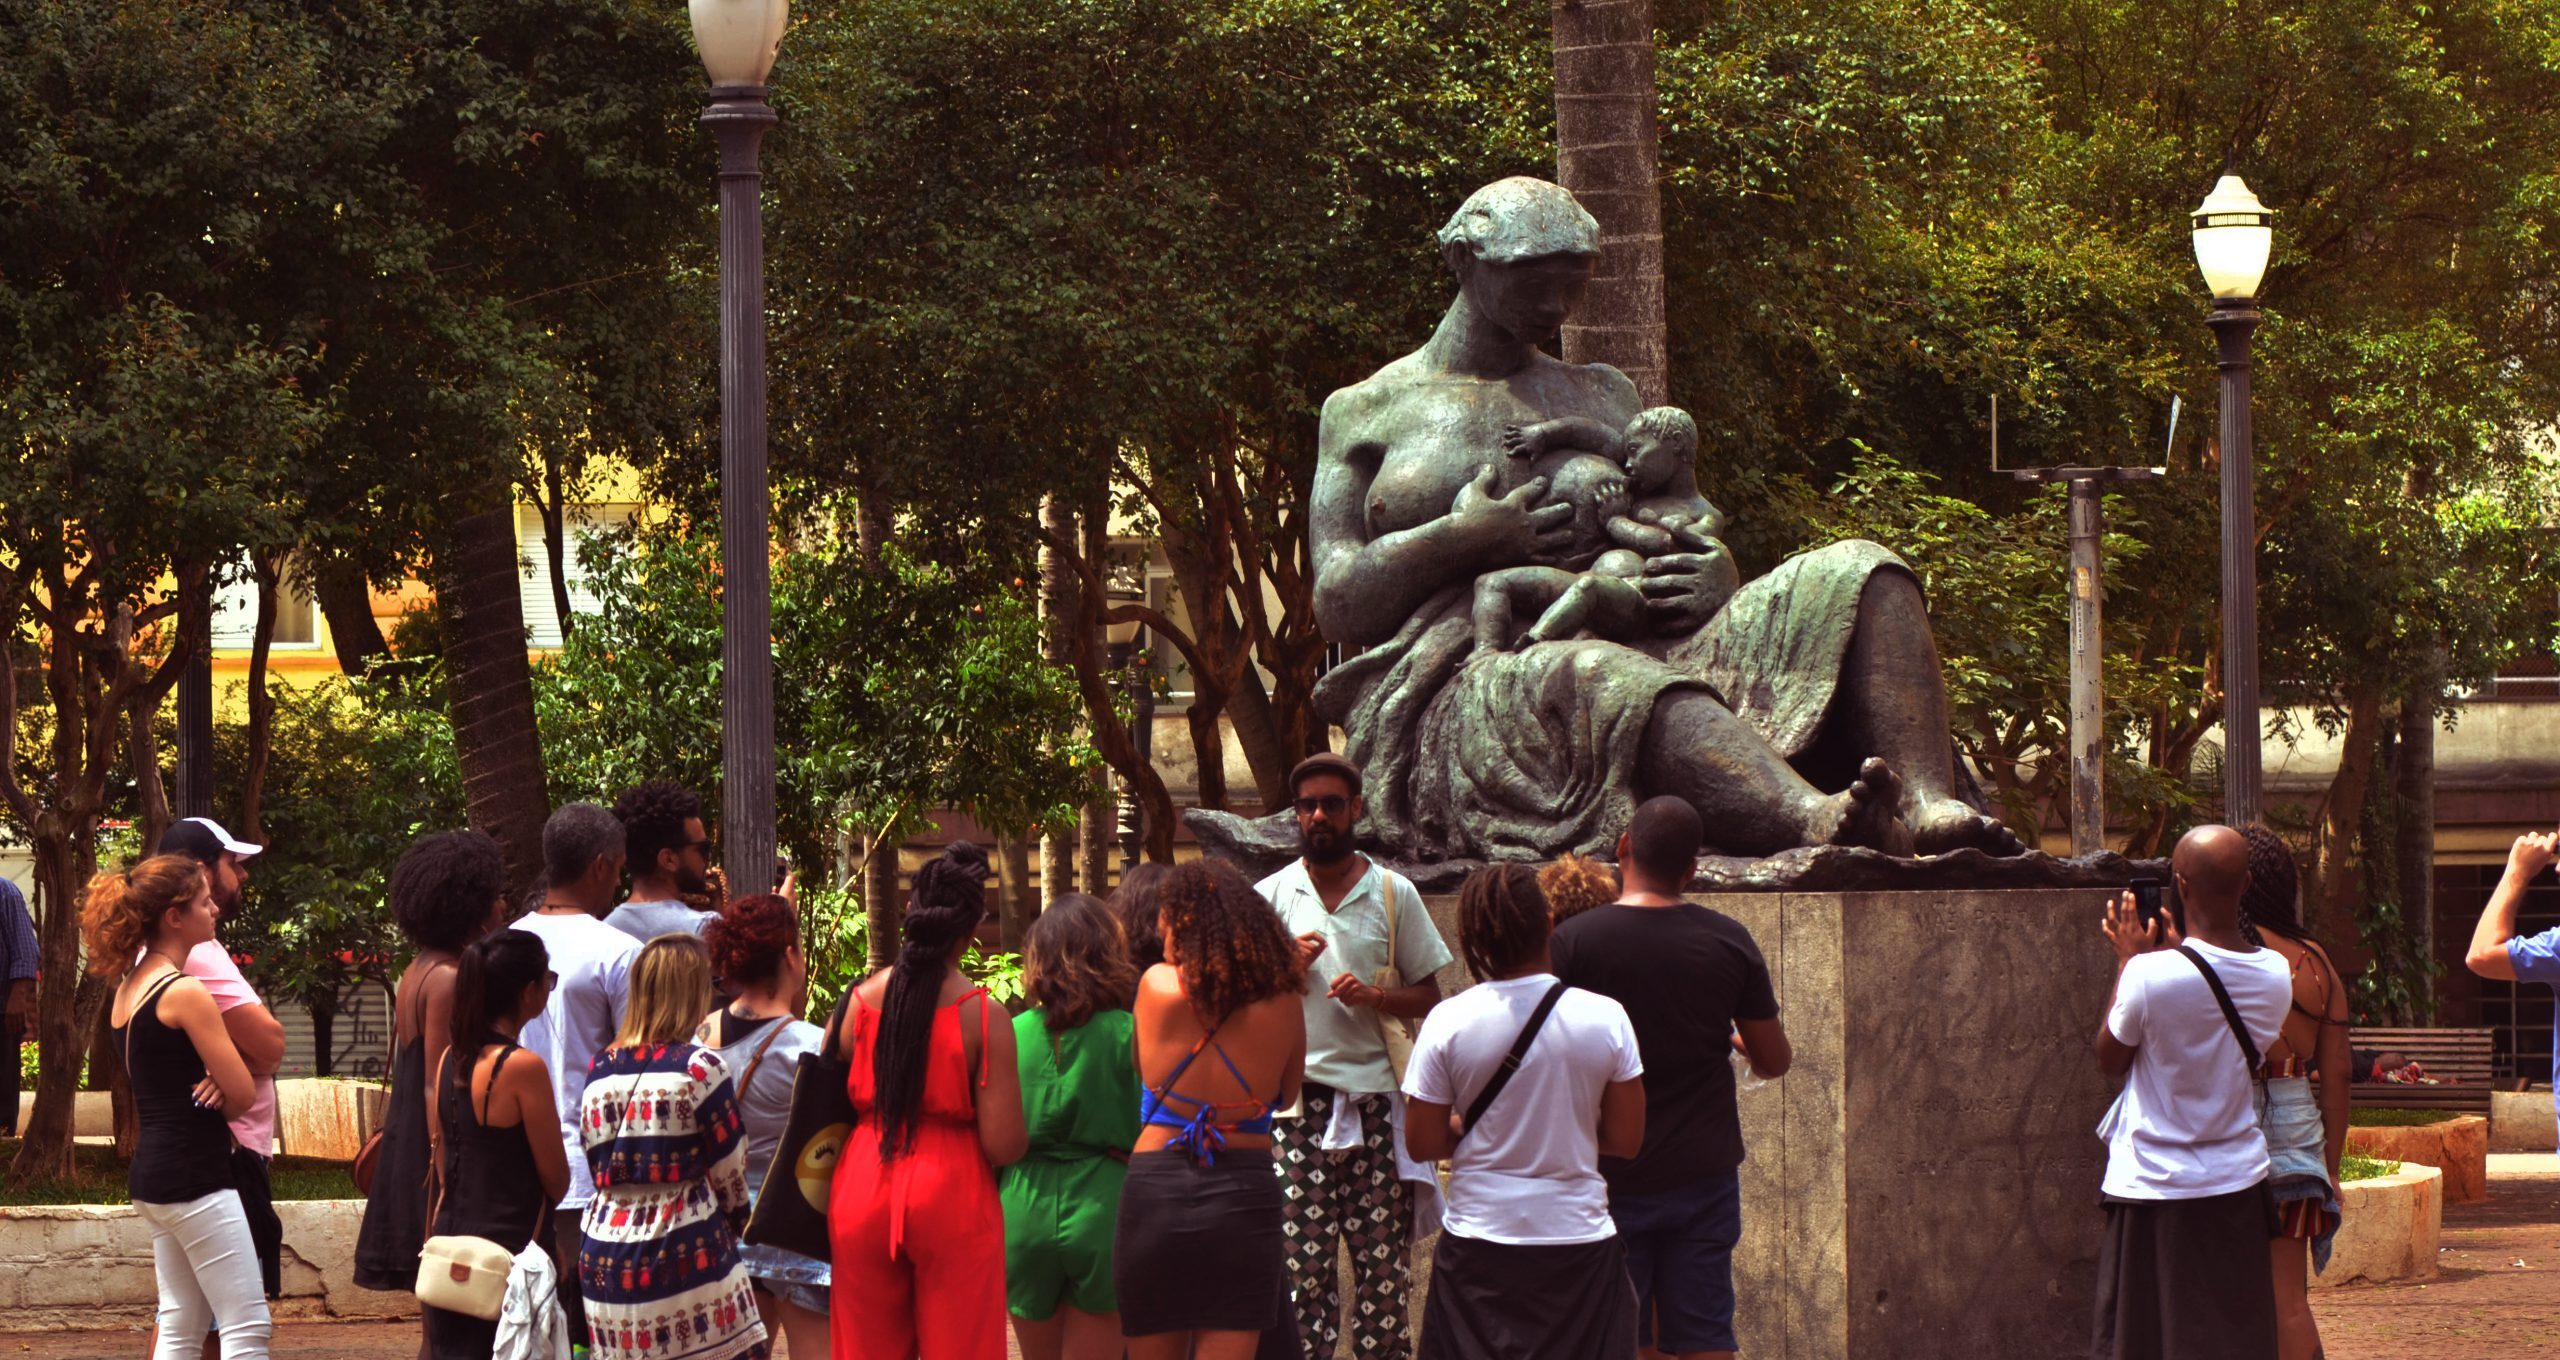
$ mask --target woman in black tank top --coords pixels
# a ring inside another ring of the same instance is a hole
[[[549,1073],[541,1058],[517,1045],[523,1023],[542,1012],[552,986],[545,944],[529,931],[505,930],[469,946],[461,956],[455,987],[453,1027],[436,1088],[440,1200],[429,1232],[436,1236],[466,1235],[485,1238],[518,1253],[537,1240],[549,1243],[546,1216],[567,1190],[569,1174]],[[435,1360],[489,1360],[498,1324],[428,1306],[423,1309],[428,1354]]]
[[[128,1185],[138,1213],[151,1228],[160,1298],[160,1338],[154,1360],[194,1357],[218,1318],[223,1360],[267,1356],[271,1323],[245,1211],[231,1175],[233,1145],[224,1111],[245,1107],[254,1097],[253,1081],[204,985],[182,973],[188,951],[213,939],[218,912],[203,867],[185,856],[163,855],[93,879],[83,900],[80,925],[94,975],[124,975],[112,1002],[110,1036],[128,1068],[140,1131]]]

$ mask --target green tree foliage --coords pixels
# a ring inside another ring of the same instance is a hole
[[[867,833],[900,840],[919,831],[936,808],[959,808],[999,832],[1024,833],[1071,818],[1092,766],[1092,754],[1073,737],[1079,711],[1072,682],[1038,660],[1037,620],[1017,592],[888,550],[879,568],[865,568],[850,547],[811,534],[777,558],[775,573],[777,808],[782,841],[804,867],[829,863],[842,836]],[[605,800],[644,777],[676,778],[717,806],[720,781],[720,579],[717,529],[680,519],[594,542],[589,559],[598,608],[537,671],[536,688],[546,752],[560,796]]]

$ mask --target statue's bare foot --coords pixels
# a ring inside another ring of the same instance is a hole
[[[1826,800],[1826,807],[1839,818],[1823,842],[1831,844],[1860,845],[1897,855],[1913,854],[1912,834],[1899,815],[1903,784],[1884,759],[1870,756],[1861,767],[1858,779],[1845,791]]]
[[[2021,841],[2001,820],[1986,815],[1955,798],[1916,799],[1904,815],[1918,855],[1935,855],[1970,846],[1997,857],[2021,854],[2025,848]]]

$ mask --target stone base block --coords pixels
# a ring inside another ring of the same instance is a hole
[[[114,1137],[112,1095],[104,1091],[78,1091],[73,1096],[73,1132],[75,1137]],[[36,1097],[30,1088],[21,1094],[16,1128],[22,1135],[32,1122]]]
[[[2096,929],[2106,889],[1706,895],[1696,899],[1741,921],[1758,941],[1775,977],[1796,1060],[1786,1077],[1742,1091],[1744,1234],[1735,1258],[1740,1348],[1754,1357],[1831,1360],[1892,1355],[1897,1360],[2033,1360],[2085,1356],[2094,1296],[2104,1150],[2094,1131],[2113,1095],[2089,1049],[2110,986],[2112,960]]]
[[[390,1095],[386,1084],[332,1079],[287,1079],[276,1082],[279,1154],[352,1161],[384,1117]]]
[[[2492,1094],[2488,1150],[2495,1152],[2548,1152],[2560,1150],[2560,1121],[2555,1121],[2555,1107],[2552,1092],[2547,1089],[2522,1092],[2496,1092]]]
[[[0,1331],[126,1328],[149,1325],[157,1308],[150,1231],[130,1205],[0,1207]],[[272,1307],[279,1319],[414,1318],[418,1305],[408,1293],[381,1293],[358,1288],[352,1280],[354,1250],[365,1200],[287,1201],[276,1206],[284,1227],[283,1296]]]
[[[2447,1204],[2479,1203],[2486,1199],[2487,1161],[2490,1120],[2471,1114],[2419,1127],[2350,1127],[2345,1149],[2380,1160],[2436,1167],[2443,1171],[2442,1197]]]
[[[2437,1167],[2403,1163],[2394,1175],[2348,1183],[2341,1188],[2342,1221],[2327,1269],[2311,1277],[2311,1288],[2321,1289],[2353,1284],[2435,1279],[2438,1269],[2444,1176]]]

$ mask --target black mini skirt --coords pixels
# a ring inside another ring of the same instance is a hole
[[[1187,1152],[1168,1149],[1133,1154],[1122,1190],[1114,1244],[1114,1276],[1123,1333],[1132,1336],[1201,1331],[1262,1332],[1281,1316],[1287,1300],[1283,1231],[1284,1199],[1274,1160],[1267,1149],[1222,1150],[1212,1166],[1198,1165]]]

